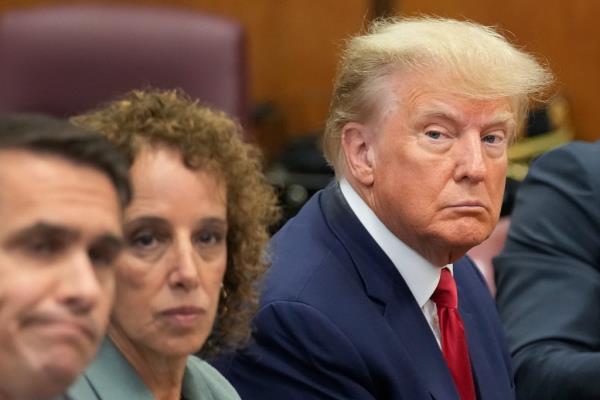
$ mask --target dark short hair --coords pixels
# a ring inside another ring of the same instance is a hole
[[[14,114],[0,115],[0,150],[14,148],[54,155],[76,163],[92,167],[108,176],[116,190],[122,207],[126,206],[131,198],[131,189],[128,176],[129,163],[126,156],[121,153],[110,141],[98,134],[89,132],[73,125],[67,121],[37,114],[23,114]]]

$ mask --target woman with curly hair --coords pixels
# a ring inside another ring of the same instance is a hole
[[[268,238],[268,228],[278,217],[275,195],[262,174],[259,153],[255,147],[242,141],[240,127],[225,115],[200,106],[179,91],[135,91],[98,110],[73,118],[74,124],[103,134],[121,148],[132,161],[130,173],[134,196],[124,213],[124,231],[127,247],[116,268],[115,302],[107,337],[96,360],[68,393],[74,399],[240,399],[235,391],[223,377],[205,362],[191,354],[213,355],[223,350],[231,350],[244,342],[249,336],[249,322],[257,304],[256,282],[266,268],[265,248]]]

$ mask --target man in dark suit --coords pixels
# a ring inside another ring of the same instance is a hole
[[[498,307],[507,330],[510,348],[514,361],[517,392],[522,400],[583,400],[600,398],[600,300],[600,142],[590,143],[574,142],[540,157],[533,165],[517,195],[508,238],[503,252],[494,261],[496,273]]]
[[[65,122],[38,116],[19,115],[0,117],[0,400],[42,400],[60,396],[92,360],[104,335],[113,298],[114,280],[113,264],[122,246],[121,211],[130,196],[126,160],[106,139],[80,130]]]
[[[514,48],[497,33],[479,25],[451,20],[425,18],[378,22],[366,34],[350,39],[342,57],[325,134],[325,155],[336,170],[337,181],[313,197],[272,240],[273,265],[266,279],[260,310],[254,320],[253,338],[248,348],[218,364],[244,399],[407,399],[491,399],[506,400],[514,397],[510,362],[494,305],[483,280],[471,261],[462,255],[487,238],[498,220],[507,166],[506,147],[523,122],[527,99],[549,83],[550,74],[528,55]]]

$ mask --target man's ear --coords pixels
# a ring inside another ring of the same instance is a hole
[[[343,150],[348,174],[354,177],[357,181],[366,186],[372,186],[374,178],[374,158],[373,137],[372,133],[368,127],[362,124],[354,122],[349,122],[342,128],[341,137],[341,143]]]

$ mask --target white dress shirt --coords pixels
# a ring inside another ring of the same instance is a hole
[[[404,280],[422,311],[424,316],[432,330],[439,346],[441,347],[437,307],[430,299],[438,284],[442,268],[435,266],[400,240],[387,228],[346,180],[342,179],[339,183],[341,191],[353,212],[374,240],[378,244],[394,265]],[[449,264],[445,266],[452,272],[453,265]]]

